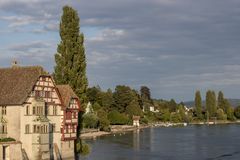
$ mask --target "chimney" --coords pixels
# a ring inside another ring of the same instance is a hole
[[[13,60],[11,65],[14,69],[14,67],[18,67],[19,66],[17,61],[15,60]]]

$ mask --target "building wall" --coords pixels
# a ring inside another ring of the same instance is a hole
[[[74,140],[70,140],[72,141],[62,141],[61,145],[62,149],[62,159],[66,160],[70,160],[74,159]]]
[[[13,160],[22,160],[22,144],[19,142],[1,142],[0,145],[0,160],[3,160],[3,146],[4,146],[8,147],[6,149],[6,159]]]
[[[20,140],[20,122],[21,124],[20,117],[20,111],[22,106],[6,106],[6,115],[2,115],[2,116],[7,122],[7,135],[5,136],[13,138],[18,141]],[[1,111],[2,113],[2,110]]]

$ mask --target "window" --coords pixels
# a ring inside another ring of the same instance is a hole
[[[66,130],[66,133],[69,133],[68,125],[65,126]]]
[[[72,125],[72,132],[75,133],[76,132],[75,127],[75,125]]]
[[[6,111],[6,106],[3,106],[2,109],[2,115],[6,115],[7,109]]]
[[[52,124],[52,132],[56,132],[56,124]]]
[[[28,134],[30,133],[29,128],[29,124],[28,124],[26,125],[25,126],[25,133]]]
[[[26,115],[29,115],[29,106],[26,106]]]
[[[7,124],[2,124],[2,127],[0,127],[0,134],[7,134]]]
[[[36,108],[37,107],[33,106],[33,115],[37,114],[36,113]]]
[[[57,115],[57,106],[53,106],[53,115]]]
[[[2,128],[2,132],[3,134],[7,134],[7,125],[5,124],[3,124]]]

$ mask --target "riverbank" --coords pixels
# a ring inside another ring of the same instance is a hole
[[[202,121],[187,123],[179,123],[163,122],[159,122],[153,123],[146,125],[141,125],[138,127],[133,126],[129,125],[115,125],[111,126],[111,130],[110,132],[100,131],[96,129],[85,131],[82,133],[80,137],[83,139],[96,139],[97,137],[109,135],[119,133],[123,133],[136,130],[152,127],[175,127],[180,126],[184,127],[188,125],[213,125],[230,124],[240,124],[240,121],[222,121],[218,120],[216,121],[202,122]]]
[[[111,131],[109,132],[101,131],[93,130],[89,130],[89,132],[86,132],[82,133],[80,137],[83,139],[94,139],[101,136],[105,136],[107,135],[119,133],[123,133],[131,131],[133,131],[145,128],[151,127],[151,125],[142,125],[138,127],[133,126],[129,125],[114,125],[112,126],[111,127]]]

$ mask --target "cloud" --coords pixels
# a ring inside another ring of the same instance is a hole
[[[194,95],[194,89],[218,88],[223,89],[230,96],[237,98],[240,80],[238,74],[239,69],[240,31],[239,15],[240,2],[236,0],[231,0],[227,1],[221,0],[203,0],[199,1],[187,0],[178,1],[176,0],[124,0],[120,1],[106,0],[76,1],[36,0],[32,1],[26,0],[12,0],[8,1],[0,1],[0,5],[1,15],[0,22],[6,22],[9,27],[13,30],[18,31],[18,36],[24,36],[23,31],[28,34],[39,33],[42,40],[37,39],[32,43],[19,44],[18,42],[7,49],[7,52],[16,53],[22,56],[25,53],[36,57],[35,61],[45,59],[41,57],[51,57],[56,49],[56,44],[60,41],[57,33],[63,5],[68,4],[74,7],[78,12],[80,16],[80,26],[91,34],[85,34],[85,41],[86,55],[88,62],[88,75],[91,85],[98,84],[104,88],[113,87],[118,84],[125,84],[133,86],[137,89],[142,85],[148,85],[152,90],[154,98],[175,98],[179,100],[192,99]],[[46,62],[42,61],[40,62],[48,68],[53,68],[54,62],[53,58]],[[55,38],[54,44],[50,46],[46,42],[51,35]],[[46,36],[46,41],[41,37]]]

